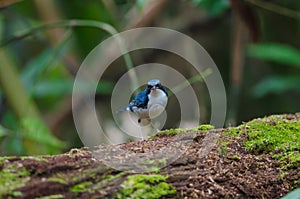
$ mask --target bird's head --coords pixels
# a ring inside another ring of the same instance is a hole
[[[159,80],[155,79],[151,80],[148,82],[148,89],[153,90],[155,90],[161,88],[161,84]]]
[[[151,92],[150,93],[154,94],[157,93],[158,90],[164,92],[166,96],[167,95],[168,97],[168,93],[164,86],[162,85],[158,79],[152,79],[154,80],[150,80],[148,83],[147,89]]]

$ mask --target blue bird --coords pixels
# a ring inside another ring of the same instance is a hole
[[[156,117],[161,114],[164,110],[167,104],[168,100],[168,93],[164,86],[161,84],[159,80],[155,79],[149,81],[146,89],[137,94],[134,98],[125,109],[134,113],[138,116],[138,123],[142,125],[145,125],[150,123],[151,119]],[[144,120],[145,122],[142,121]]]

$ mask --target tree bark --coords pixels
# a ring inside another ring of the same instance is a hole
[[[147,140],[111,146],[99,147],[92,152],[85,148],[72,150],[64,154],[49,156],[0,157],[0,198],[138,198],[142,197],[147,198],[279,198],[300,185],[299,159],[294,162],[291,155],[284,159],[276,159],[276,154],[285,154],[277,146],[275,150],[269,150],[270,144],[261,143],[265,148],[249,149],[245,143],[252,139],[251,129],[261,130],[265,136],[270,130],[274,132],[280,128],[279,132],[289,131],[291,138],[300,139],[300,113],[295,114],[279,115],[254,120],[235,128],[206,130],[203,126],[192,129],[176,129],[161,132],[153,138]],[[129,158],[133,162],[126,162],[126,156],[99,158],[96,154],[122,149],[126,150],[129,154],[142,154],[161,149],[163,147],[174,147],[179,150],[183,147],[184,151],[177,157],[171,161],[162,158],[154,164],[155,160],[145,161],[145,166],[153,164],[150,170],[143,173],[135,167],[134,159]],[[108,166],[112,163],[117,163],[118,160],[121,171]],[[291,151],[299,157],[299,147]],[[132,171],[126,171],[126,167],[121,167],[120,165],[127,165]],[[174,139],[177,143],[183,142],[188,144],[175,145]],[[259,126],[255,126],[256,123],[265,127]],[[188,145],[185,149],[182,145]]]

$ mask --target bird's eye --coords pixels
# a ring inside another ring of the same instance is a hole
[[[159,87],[160,87],[160,84],[157,84],[154,86]]]

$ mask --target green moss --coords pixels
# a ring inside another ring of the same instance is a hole
[[[159,135],[175,135],[180,133],[184,133],[187,131],[184,129],[179,128],[175,129],[171,129],[164,131],[160,132]]]
[[[56,182],[62,184],[68,184],[66,177],[63,175],[58,174],[54,176],[48,178],[47,181]]]
[[[126,171],[122,171],[124,172],[121,172],[115,175],[107,175],[103,176],[103,178],[102,182],[107,183],[107,181],[114,180],[123,176],[129,173]]]
[[[231,138],[238,136],[243,133],[242,132],[238,127],[228,127],[227,129],[222,132],[222,134],[226,135]]]
[[[162,131],[155,135],[149,138],[151,139],[157,136],[157,135],[161,136],[159,135],[169,135],[171,136],[182,133],[185,133],[189,131],[207,131],[215,128],[214,127],[214,126],[207,124],[203,124],[205,125],[201,125],[197,127],[184,129],[180,128],[172,129],[172,128],[168,130]]]
[[[273,152],[275,151],[277,152],[273,157],[279,160],[286,167],[297,167],[300,162],[300,121],[290,121],[283,118],[279,118],[275,116],[261,119],[257,119],[244,124],[239,127],[242,132],[246,133],[247,136],[244,140],[244,145],[247,149],[256,154]]]
[[[299,151],[295,152],[296,151],[290,151],[288,152],[283,152],[276,154],[275,153],[272,157],[279,160],[281,162],[282,166],[289,168],[293,168],[294,167],[299,169],[300,170],[299,166],[300,160],[300,155]]]
[[[85,170],[85,172],[80,175],[69,177],[69,181],[71,182],[75,182],[79,181],[84,178],[87,177],[94,179],[95,179],[99,178],[98,173],[103,173],[101,172],[106,170],[106,167],[100,167],[98,168],[93,168]],[[68,178],[68,176],[65,176],[65,178]]]
[[[22,192],[18,191],[14,191],[10,194],[14,197],[21,197],[22,196]]]
[[[6,167],[4,164],[4,166],[0,172],[0,198],[2,198],[2,196],[7,195],[15,196],[16,195],[20,196],[23,193],[14,191],[16,189],[21,187],[25,185],[26,182],[30,179],[29,175],[30,175],[29,171],[26,170],[22,165],[12,164],[8,164]]]
[[[191,128],[190,130],[195,130],[204,131],[208,131],[214,129],[214,126],[213,126],[209,124],[203,124],[205,125],[201,125],[195,128]]]
[[[230,144],[230,142],[228,141],[223,141],[220,143],[220,147],[222,147],[228,149],[228,144]]]
[[[227,154],[227,150],[226,150],[223,148],[219,148],[221,147],[217,148],[217,152],[222,156],[225,156]]]
[[[94,183],[93,183],[89,181],[85,181],[81,183],[75,185],[69,188],[73,192],[83,192],[94,193],[97,191],[101,190],[103,187],[103,185],[110,183],[110,181],[118,180],[120,177],[127,174],[127,172],[120,172],[120,173],[113,175],[107,175],[105,174],[101,176],[96,177],[99,179],[100,177],[102,180],[98,182]]]
[[[156,159],[154,160],[149,159],[145,161],[146,165],[146,166],[145,170],[146,169],[150,166],[151,166],[150,171],[152,172],[156,172],[160,171],[160,168],[165,167],[167,164],[167,160],[164,158],[160,159]]]
[[[46,196],[40,197],[38,198],[40,199],[58,199],[65,198],[65,196],[61,194],[55,194],[53,195]]]
[[[87,188],[92,185],[92,182],[86,181],[83,182],[78,184],[77,184],[71,187],[70,190],[73,192],[85,192],[89,189]]]
[[[280,171],[279,175],[280,177],[280,179],[284,179],[285,177],[288,173],[289,172]]]
[[[232,127],[228,128],[221,133],[231,138],[236,137],[241,137],[245,148],[246,148],[253,153],[257,154],[273,152],[276,151],[273,157],[279,160],[282,166],[289,168],[294,167],[298,167],[300,160],[300,121],[291,120],[285,119],[285,116],[274,115],[274,116],[267,117],[262,119],[256,119],[249,122],[243,124],[237,127]],[[223,147],[219,147],[217,152],[224,154],[225,148]]]
[[[236,154],[226,157],[231,160],[240,160],[240,157]]]
[[[219,144],[219,148],[218,146],[217,151],[220,155],[225,156],[227,153],[228,149],[229,149],[227,145],[231,143],[227,141],[223,141]]]
[[[40,156],[25,156],[20,158],[23,160],[30,159],[30,160],[34,160],[42,162],[47,162],[47,159],[44,158]]]
[[[5,160],[9,159],[8,158],[7,156],[0,156],[0,165],[3,164],[4,164]]]
[[[150,171],[154,173],[156,173],[160,171],[160,168],[158,166],[155,166],[151,167]]]
[[[117,192],[116,197],[119,199],[129,198],[134,199],[144,199],[142,198],[148,199],[152,199],[161,198],[162,196],[171,195],[176,193],[176,190],[170,185],[166,182],[167,177],[162,175],[145,175],[139,174],[141,175],[136,175],[128,176],[126,181],[124,181],[121,185],[122,189]]]

